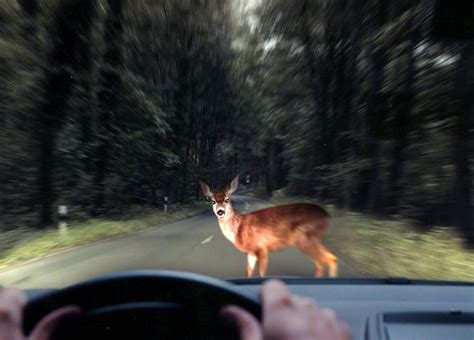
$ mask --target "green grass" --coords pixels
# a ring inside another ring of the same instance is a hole
[[[467,250],[463,247],[463,240],[453,227],[437,226],[425,232],[416,229],[412,222],[401,220],[382,219],[355,213],[334,209],[329,209],[332,216],[331,226],[326,236],[326,244],[340,259],[348,264],[364,277],[404,277],[422,279],[467,281],[474,282],[474,252]],[[298,197],[290,198],[281,196],[270,200],[273,204],[282,204],[292,202],[311,202],[310,198]]]
[[[2,232],[0,243],[0,269],[23,262],[44,257],[51,254],[74,247],[114,237],[123,236],[149,228],[179,220],[199,213],[209,209],[209,204],[206,202],[196,202],[187,204],[178,210],[165,214],[161,212],[157,212],[144,214],[131,218],[117,221],[113,220],[97,219],[88,220],[84,222],[70,223],[67,234],[61,235],[56,228],[41,231],[24,228],[13,230],[9,232]]]

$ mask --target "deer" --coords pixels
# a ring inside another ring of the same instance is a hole
[[[266,273],[269,253],[292,246],[299,248],[303,253],[311,258],[315,266],[314,276],[323,277],[327,265],[329,277],[337,277],[337,257],[325,248],[321,241],[329,225],[330,214],[317,204],[305,203],[296,203],[274,206],[241,215],[232,205],[231,196],[238,188],[240,177],[236,176],[224,190],[212,191],[206,183],[200,181],[200,185],[203,195],[211,201],[214,214],[215,214],[221,231],[226,239],[232,243],[237,249],[247,255],[246,271],[247,277],[252,277],[256,263],[258,263],[258,272],[260,277],[264,277]]]

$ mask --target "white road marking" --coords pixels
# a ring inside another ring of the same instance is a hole
[[[201,244],[203,244],[207,243],[211,241],[213,237],[213,235],[210,236],[201,242]]]

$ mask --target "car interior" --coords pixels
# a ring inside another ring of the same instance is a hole
[[[56,332],[57,339],[157,339],[161,338],[190,339],[194,338],[205,339],[238,338],[235,328],[221,319],[218,313],[223,306],[230,304],[242,306],[257,317],[261,319],[261,308],[258,298],[258,293],[264,279],[233,279],[223,281],[197,274],[169,271],[133,271],[114,274],[98,278],[60,290],[27,290],[29,301],[25,314],[24,332],[28,333],[41,318],[58,307],[70,304],[79,305],[84,312],[81,318],[63,323]],[[474,328],[474,285],[467,283],[451,282],[419,281],[400,278],[376,279],[323,279],[278,277],[286,283],[291,293],[313,298],[319,306],[333,309],[339,318],[349,326],[353,339],[381,340],[412,339],[472,339]]]

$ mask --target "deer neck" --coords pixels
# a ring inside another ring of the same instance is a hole
[[[236,237],[242,220],[242,217],[232,206],[229,212],[224,218],[218,220],[219,225],[222,232],[227,239],[235,245],[236,241]]]

